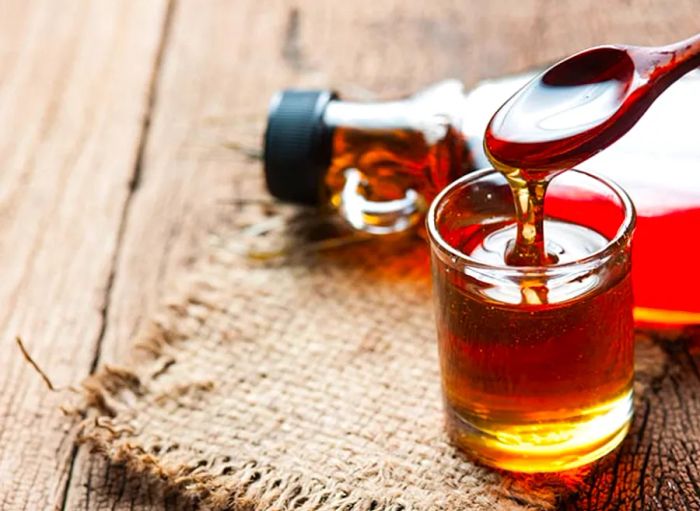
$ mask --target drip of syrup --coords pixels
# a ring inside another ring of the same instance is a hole
[[[624,135],[641,117],[657,97],[676,80],[700,64],[700,34],[681,42],[662,47],[604,46],[583,51],[555,65],[531,81],[507,101],[494,115],[486,129],[484,144],[486,154],[496,169],[505,175],[513,191],[518,225],[515,241],[506,252],[506,262],[515,266],[553,264],[557,262],[556,255],[547,253],[543,232],[544,198],[549,181],[557,174],[575,166],[604,149]]]

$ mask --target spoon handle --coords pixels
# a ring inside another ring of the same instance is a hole
[[[690,62],[695,63],[695,66],[700,65],[700,34],[697,34],[685,40],[670,45],[666,47],[675,55],[677,65],[681,65],[686,62]]]
[[[649,48],[650,59],[646,62],[648,76],[653,80],[656,79],[665,81],[669,84],[675,81],[679,78],[700,65],[700,34],[697,34],[687,39],[665,46],[654,48]]]

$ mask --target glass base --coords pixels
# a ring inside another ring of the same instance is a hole
[[[550,422],[539,420],[526,423],[498,422],[458,412],[447,403],[447,428],[450,438],[461,448],[485,464],[512,471],[532,473],[539,472],[556,472],[572,469],[592,462],[613,450],[624,438],[629,428],[633,410],[632,392],[628,391],[619,398],[601,405],[583,410],[575,416]]]

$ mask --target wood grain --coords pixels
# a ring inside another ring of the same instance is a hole
[[[610,509],[639,510],[700,510],[700,336],[670,340],[656,340],[664,352],[659,354],[665,361],[660,371],[649,380],[648,388],[637,396],[635,415],[631,431],[619,449],[595,465],[583,488],[565,500],[562,507],[570,511],[604,511]]]
[[[13,340],[19,334],[40,365],[46,368],[59,386],[79,383],[93,369],[104,324],[104,313],[108,303],[112,268],[142,129],[148,88],[163,15],[163,2],[140,3],[116,1],[95,3],[87,1],[57,3],[50,1],[3,2],[0,17],[0,265],[2,269],[0,304],[0,510],[61,508],[63,502],[67,477],[74,453],[70,422],[56,410],[63,397],[48,393],[42,381],[23,359]]]
[[[236,199],[267,196],[261,185],[259,164],[245,154],[258,148],[268,99],[277,89],[287,86],[331,87],[358,99],[395,96],[452,75],[468,83],[540,65],[584,47],[611,41],[658,44],[683,37],[698,29],[695,1],[594,1],[516,0],[506,2],[362,0],[352,2],[257,0],[217,1],[173,0],[170,16],[164,2],[124,3],[70,3],[68,8],[16,1],[1,6],[0,93],[0,137],[0,259],[6,272],[0,295],[5,314],[0,403],[0,509],[37,509],[55,504],[66,509],[148,509],[188,507],[154,486],[79,449],[71,471],[71,441],[62,428],[63,421],[47,410],[58,401],[41,391],[41,384],[9,347],[10,336],[21,332],[37,359],[63,384],[79,382],[95,362],[124,361],[130,341],[168,291],[199,254],[207,232],[236,213]],[[596,481],[635,480],[631,475],[614,475],[615,467],[599,470],[587,496],[569,503],[576,509],[603,509],[617,503],[624,510],[638,501],[606,495]],[[630,450],[630,461],[618,465],[632,468],[638,455]],[[70,476],[68,496],[62,505],[63,484]],[[642,508],[662,510],[649,498]],[[158,45],[164,50],[159,64]]]

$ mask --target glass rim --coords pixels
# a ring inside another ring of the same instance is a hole
[[[517,274],[538,275],[536,274],[564,273],[574,269],[579,271],[580,267],[602,262],[606,257],[616,252],[632,236],[636,223],[636,212],[633,202],[625,190],[609,178],[593,174],[584,170],[570,169],[566,171],[583,175],[596,181],[612,191],[620,201],[624,212],[624,217],[614,237],[601,248],[585,257],[564,263],[547,266],[511,266],[504,264],[499,265],[486,263],[477,260],[450,245],[442,236],[436,227],[436,214],[439,205],[453,190],[462,185],[482,178],[491,174],[502,176],[500,172],[492,168],[483,168],[469,173],[456,180],[439,192],[432,202],[427,215],[427,232],[433,249],[441,256],[447,256],[447,263],[453,267],[460,263],[469,268],[485,270],[493,270]]]

